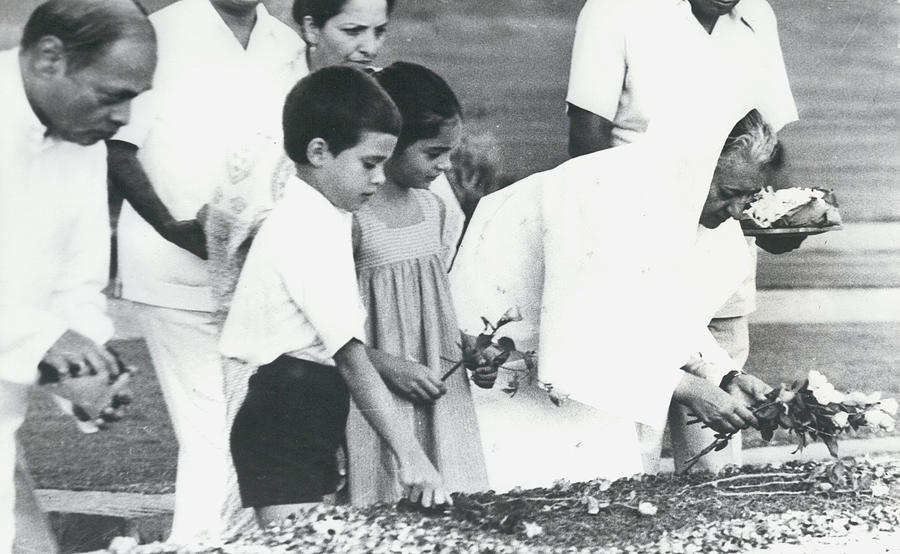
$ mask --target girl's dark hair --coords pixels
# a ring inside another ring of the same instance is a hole
[[[407,62],[397,62],[375,73],[375,78],[387,92],[399,109],[403,122],[402,128],[395,151],[400,152],[416,141],[437,136],[443,124],[453,118],[462,116],[462,110],[457,98],[447,83],[437,74],[421,65]]]
[[[356,145],[364,132],[379,132],[397,136],[401,128],[401,119],[396,107],[390,98],[374,79],[358,68],[346,66],[334,66],[321,69],[300,80],[288,94],[283,111],[284,148],[290,159],[299,164],[308,163],[307,148],[311,140],[322,137],[327,143],[331,154],[336,156],[341,152]]]
[[[146,11],[138,2],[99,0],[50,0],[36,7],[26,22],[20,44],[23,51],[34,47],[43,36],[54,36],[62,42],[67,56],[67,66],[69,71],[80,69],[90,65],[103,54],[110,45],[128,36],[148,36],[155,41],[155,33],[146,15]]]
[[[330,19],[340,13],[343,9],[348,0],[295,0],[292,9],[292,17],[297,24],[302,26],[304,17],[311,16],[316,26],[321,27]],[[388,16],[392,13],[396,0],[386,0]]]

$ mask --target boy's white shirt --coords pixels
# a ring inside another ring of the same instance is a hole
[[[283,198],[277,203],[257,234],[244,265],[223,330],[219,347],[221,354],[259,366],[270,362],[283,354],[327,365],[335,365],[332,356],[353,338],[365,342],[365,310],[360,299],[353,256],[351,232],[352,214],[339,209],[317,190],[296,176],[286,184]]]

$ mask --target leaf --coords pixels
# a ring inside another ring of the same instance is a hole
[[[497,344],[502,350],[509,352],[516,350],[516,346],[513,340],[508,337],[503,336],[498,339]]]
[[[768,442],[772,440],[774,434],[774,430],[770,428],[766,427],[767,428],[761,428],[760,431],[761,437],[764,441]]]
[[[838,457],[838,443],[835,437],[830,435],[821,435],[821,439],[825,444],[828,449],[830,454],[834,457]]]
[[[479,351],[483,350],[492,344],[492,335],[483,333],[477,336],[475,346]]]
[[[530,351],[525,354],[524,358],[526,367],[529,370],[533,370],[537,368],[536,354],[534,351]]]
[[[518,388],[508,387],[503,389],[502,390],[502,391],[510,395],[510,397],[514,397],[518,390]]]
[[[481,319],[485,327],[486,332],[487,330],[494,331],[495,329],[494,325],[486,318],[483,316],[481,316]]]

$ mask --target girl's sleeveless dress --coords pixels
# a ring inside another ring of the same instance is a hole
[[[427,190],[411,189],[423,215],[422,222],[406,227],[388,228],[366,205],[354,214],[361,234],[356,253],[358,279],[362,298],[368,312],[366,331],[369,346],[421,363],[444,374],[460,356],[459,341],[460,334],[450,293],[449,281],[444,263],[446,248],[441,239],[442,228],[440,199]],[[413,423],[417,438],[451,492],[473,492],[487,489],[487,476],[467,373],[460,368],[444,382],[448,392],[431,405],[416,405],[394,394],[395,407]],[[403,494],[397,479],[397,467],[390,449],[368,424],[355,406],[351,406],[347,427],[349,492],[351,502],[356,505],[398,501]]]

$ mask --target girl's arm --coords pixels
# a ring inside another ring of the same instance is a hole
[[[338,369],[346,382],[352,397],[360,411],[377,433],[386,441],[398,460],[400,484],[404,487],[410,501],[419,502],[425,507],[452,502],[439,474],[429,460],[416,439],[409,424],[390,408],[392,401],[390,394],[368,356],[365,345],[356,339],[352,339],[334,354],[334,358]]]
[[[411,401],[418,403],[432,403],[446,393],[446,388],[439,375],[426,366],[400,358],[370,347],[365,347],[369,359],[387,385]]]

